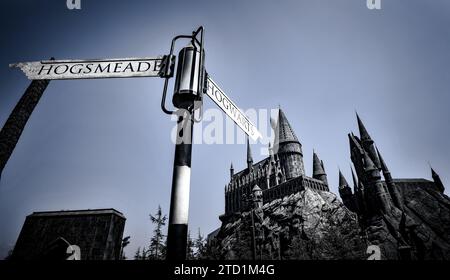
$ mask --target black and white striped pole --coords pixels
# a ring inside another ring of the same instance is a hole
[[[178,109],[174,113],[178,116],[172,185],[170,207],[168,231],[167,244],[167,259],[177,261],[186,259],[189,203],[191,166],[192,138],[194,119],[194,112],[201,104],[203,85],[204,71],[203,66],[204,56],[202,40],[199,45],[194,32],[191,43],[180,51],[178,58],[178,62],[173,99],[173,105]]]
[[[187,110],[178,116],[177,141],[175,148],[174,164],[171,195],[169,221],[167,243],[167,260],[184,260],[186,257],[188,222],[189,200],[190,188],[191,166],[192,137],[193,123],[192,114]]]

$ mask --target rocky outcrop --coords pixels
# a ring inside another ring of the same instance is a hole
[[[334,194],[326,191],[314,191],[309,188],[281,199],[274,200],[260,208],[253,211],[253,216],[256,247],[254,251],[257,259],[360,259],[365,258],[366,243],[360,233],[357,216],[346,208]],[[252,232],[252,210],[228,217],[224,222],[216,238],[214,251],[219,259],[253,259]]]
[[[253,211],[253,218],[256,247],[253,254],[253,247],[251,210],[229,216],[224,220],[214,243],[213,258],[222,259],[252,259],[254,253],[256,259],[368,259],[372,253],[374,258],[387,260],[408,259],[450,260],[450,199],[444,194],[432,188],[425,188],[422,184],[397,183],[398,190],[404,200],[404,208],[391,207],[390,212],[368,217],[359,216],[345,207],[333,193],[313,190],[309,188],[283,198],[274,200]],[[377,252],[370,250],[375,246]]]

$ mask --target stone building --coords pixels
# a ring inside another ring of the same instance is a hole
[[[79,253],[76,259],[87,260],[117,260],[120,258],[122,238],[126,219],[123,214],[113,209],[97,209],[95,210],[57,211],[51,212],[35,212],[27,216],[13,251],[11,258],[16,260],[69,259],[71,254]],[[73,252],[75,246],[79,248],[79,252]]]

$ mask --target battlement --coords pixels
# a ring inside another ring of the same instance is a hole
[[[287,181],[269,189],[263,190],[263,203],[267,203],[276,199],[281,198],[301,191],[305,189],[305,188],[309,188],[318,191],[330,191],[327,185],[321,181],[316,179],[304,176],[300,176]]]

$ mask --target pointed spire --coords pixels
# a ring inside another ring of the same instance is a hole
[[[354,212],[356,211],[355,204],[354,196],[353,195],[351,189],[348,184],[340,169],[339,170],[339,188],[338,186],[339,194],[344,204],[350,211]]]
[[[313,152],[313,178],[315,178],[318,176],[326,174],[323,168],[322,164],[320,160],[314,150]]]
[[[360,143],[358,138],[352,132],[348,134],[349,141],[350,147],[351,152],[354,149],[352,148],[356,148],[361,151],[362,150],[361,143]]]
[[[363,141],[369,141],[373,142],[364,125],[359,116],[357,112],[355,112],[356,114],[358,125],[359,130],[360,134],[360,139]]]
[[[249,172],[252,170],[253,164],[253,160],[251,152],[251,148],[250,146],[249,139],[247,136],[247,165]]]
[[[432,177],[434,178],[435,177],[439,177],[439,176],[432,167],[430,167],[431,169]]]
[[[272,121],[270,125],[275,126],[275,137],[273,147],[276,154],[282,148],[281,145],[286,142],[292,142],[297,143],[299,147],[296,147],[294,152],[297,152],[302,153],[301,150],[301,145],[299,141],[285,115],[281,108],[280,108],[278,112],[278,119],[275,125]]]
[[[349,185],[345,178],[340,169],[339,170],[339,188],[342,188],[349,187]]]
[[[394,200],[395,205],[401,209],[403,209],[403,202],[399,192],[397,188],[396,187],[390,172],[381,154],[378,149],[379,148],[376,148],[377,156],[379,160],[380,164],[380,167],[383,173],[383,176],[385,180],[388,187],[389,193],[390,191],[391,196]]]
[[[381,154],[378,149],[377,147],[376,149],[377,156],[378,158],[380,163],[380,167],[383,173],[384,178],[388,189],[388,191],[393,201],[394,205],[398,208],[403,211],[404,207],[403,197],[402,196],[393,180],[393,179],[389,170]]]
[[[430,164],[430,166],[433,180],[435,184],[442,193],[445,191],[445,188],[440,178],[440,177],[431,166]]]
[[[268,147],[270,159],[269,163],[275,163],[275,156],[274,158],[273,147],[272,149],[271,144],[269,141]]]
[[[373,162],[378,169],[381,169],[381,165],[377,153],[375,149],[374,142],[371,138],[367,131],[367,130],[361,120],[357,112],[356,113],[357,119],[362,147],[367,151]]]
[[[280,160],[281,165],[285,165],[286,177],[287,180],[301,176],[305,174],[304,170],[303,157],[302,146],[294,132],[285,115],[282,109],[278,109],[278,120],[274,132],[275,136],[273,144],[273,152],[274,152],[276,161]]]
[[[230,170],[230,181],[234,175],[234,169],[233,164],[231,161]]]
[[[319,158],[315,152],[314,150],[313,153],[313,178],[323,181],[326,184],[328,184],[327,180],[327,176],[325,171],[323,167],[323,163]]]
[[[251,149],[249,141],[249,139],[247,136],[247,162],[253,162],[252,153],[251,154]]]
[[[297,137],[295,134],[282,109],[280,107],[279,111],[279,115],[277,125],[278,123],[279,135],[279,143],[285,142],[286,141],[290,141],[299,142]]]
[[[378,158],[380,162],[381,168],[383,171],[384,172],[389,172],[388,168],[378,149],[377,147],[376,149],[376,153],[377,151]]]
[[[377,170],[377,168],[373,162],[370,158],[367,152],[365,151],[363,152],[364,158],[364,168],[366,172],[368,171]]]

